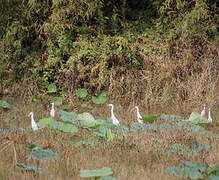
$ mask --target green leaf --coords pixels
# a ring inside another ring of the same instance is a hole
[[[0,101],[0,107],[5,108],[10,108],[12,106],[10,104],[4,101]]]
[[[188,147],[182,144],[181,144],[176,143],[172,145],[171,148],[168,148],[164,149],[164,152],[171,154],[176,154],[183,155],[181,154],[188,155],[197,155],[198,153],[192,149],[191,149]]]
[[[203,173],[204,172],[207,170],[208,166],[209,165],[203,165],[199,163],[194,162],[196,163],[194,163],[189,161],[181,160],[180,161],[180,162],[188,167],[194,168]]]
[[[185,167],[185,168],[173,166],[174,167],[169,167],[167,168],[167,172],[171,175],[181,176],[182,177],[189,178],[193,180],[202,179],[204,177],[203,174],[196,169],[195,168]]]
[[[82,121],[95,122],[95,119],[92,114],[91,114],[87,112],[83,112],[85,113],[78,114],[77,119],[78,120]]]
[[[68,122],[72,122],[76,120],[77,118],[77,114],[74,112],[69,112],[62,110],[59,111],[59,112],[61,116],[61,119],[64,121]]]
[[[200,113],[196,112],[192,112],[189,118],[189,122],[190,121],[196,124],[201,123],[211,123],[204,117],[202,117]]]
[[[104,177],[99,178],[99,180],[119,180],[110,176],[106,176]]]
[[[8,133],[19,132],[23,132],[26,130],[23,128],[17,127],[19,128],[13,129],[0,129],[0,133]]]
[[[61,97],[54,97],[53,100],[54,104],[58,106],[62,105],[63,101],[63,98]]]
[[[44,118],[38,121],[40,122],[38,123],[40,127],[47,127],[51,128],[56,129],[63,132],[68,132],[73,133],[78,132],[78,129],[73,125],[68,123],[55,121],[54,118]],[[70,120],[68,121],[72,120],[72,115],[70,118],[68,112],[62,111],[61,112],[65,114],[68,114],[68,116],[64,116],[64,118],[63,118],[63,114],[60,116],[65,120]]]
[[[37,95],[33,95],[28,98],[33,102],[35,102],[37,99]]]
[[[49,159],[55,159],[59,158],[59,155],[52,150],[42,149],[35,149],[37,150],[33,150],[30,152],[30,156],[34,159],[40,160]]]
[[[158,129],[163,132],[167,132],[173,130],[174,128],[172,124],[167,123],[163,123],[158,125]]]
[[[52,124],[52,128],[56,129],[63,132],[74,133],[78,132],[78,129],[73,125],[68,123],[62,122],[56,122]]]
[[[11,129],[0,129],[0,133],[11,133],[15,131]]]
[[[95,119],[92,114],[91,114],[87,112],[83,112],[85,113],[78,114],[77,119],[78,120],[81,127],[85,127],[96,128],[100,126],[100,125],[104,123],[101,121],[99,121],[95,120]]]
[[[209,175],[208,180],[218,180],[219,178],[219,176],[210,176]]]
[[[219,176],[219,164],[217,164],[214,168],[210,170],[208,174],[210,175]]]
[[[42,146],[36,143],[32,143],[28,145],[30,146],[28,147],[32,150],[35,149],[33,150],[39,149],[43,149]]]
[[[192,122],[188,120],[183,120],[185,121],[181,121],[177,122],[177,126],[178,126],[180,130],[184,130],[191,131],[193,133],[201,133],[207,131],[202,127],[200,126],[195,124]]]
[[[192,141],[191,143],[193,146],[195,151],[197,152],[201,152],[203,150],[208,150],[210,147],[210,145],[206,144],[200,144],[200,143],[196,141]]]
[[[83,127],[97,128],[106,123],[106,122],[102,120],[89,121],[83,120],[85,121],[79,121],[80,125]]]
[[[113,132],[120,133],[127,133],[129,130],[129,128],[123,125],[117,126],[114,125],[113,130]]]
[[[93,121],[94,122],[90,121],[79,121],[81,127],[95,128],[97,128],[102,124],[97,123],[99,122]]]
[[[66,111],[67,111],[71,109],[71,107],[67,105],[65,105],[61,108]]]
[[[183,117],[175,115],[167,114],[161,114],[160,117],[162,120],[171,121],[180,121],[185,120]]]
[[[142,120],[145,122],[152,122],[158,119],[159,117],[160,119],[160,115],[151,115],[153,116],[143,117],[142,116]]]
[[[116,132],[112,132],[113,130],[108,127],[103,126],[99,128],[99,132],[96,132],[94,133],[95,135],[100,137],[104,139],[108,142],[110,142],[118,138],[119,137],[117,133],[116,135]]]
[[[151,131],[157,131],[159,129],[159,125],[155,124],[145,124],[143,125],[144,129]]]
[[[116,134],[112,133],[111,129],[106,129],[104,136],[107,141],[107,142],[111,142],[112,141],[117,137]]]
[[[142,124],[138,122],[133,122],[135,123],[132,123],[130,127],[131,131],[143,131],[144,129],[144,128],[143,124]]]
[[[75,92],[78,97],[83,99],[87,97],[88,94],[87,89],[83,88],[78,88],[78,90],[77,88]]]
[[[39,168],[35,166],[28,166],[22,163],[17,163],[16,165],[26,171],[30,171],[36,173],[41,173],[42,172],[42,168]]]
[[[95,170],[80,170],[80,177],[85,178],[91,177],[95,177],[108,176],[113,174],[112,170],[110,169],[112,168],[107,167],[103,167],[103,168]]]
[[[90,139],[85,139],[87,140],[83,140],[81,143],[81,144],[94,147],[98,147],[102,145],[98,140]]]
[[[54,84],[50,84],[49,86],[48,84],[47,91],[49,93],[56,93],[57,91],[57,86]]]
[[[107,97],[105,92],[100,93],[98,96],[92,96],[92,99],[93,103],[98,104],[102,104],[106,102],[107,101]]]
[[[41,127],[48,127],[53,126],[51,125],[55,122],[54,118],[50,118],[52,117],[48,118],[44,118],[40,120],[39,119],[38,125]]]

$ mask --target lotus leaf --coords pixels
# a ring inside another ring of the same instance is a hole
[[[209,123],[209,122],[206,118],[201,116],[201,114],[196,112],[192,112],[189,118],[189,121],[193,122],[194,124],[205,123]]]
[[[98,96],[92,96],[92,99],[93,103],[98,104],[102,104],[106,102],[107,100],[107,96],[105,92],[100,93]]]
[[[55,119],[50,117],[51,118],[44,118],[40,120],[39,119],[38,125],[41,127],[49,127],[53,126],[53,125],[55,121]]]
[[[78,115],[74,112],[69,112],[62,110],[59,111],[59,112],[61,116],[61,119],[64,121],[68,122],[72,122],[76,120],[77,116]]]
[[[219,164],[217,164],[214,168],[209,171],[209,174],[215,176],[219,176]]]
[[[77,120],[81,121],[94,122],[95,122],[95,119],[92,114],[91,114],[87,112],[83,112],[85,113],[78,114],[77,119]]]
[[[74,125],[68,123],[62,122],[57,122],[57,121],[53,123],[50,127],[51,127],[60,131],[65,132],[74,133],[78,132],[77,126],[76,128]]]
[[[203,174],[196,169],[195,168],[187,167],[183,167],[185,168],[180,167],[172,166],[174,167],[169,167],[167,168],[167,172],[171,175],[181,176],[182,177],[189,178],[193,180],[201,179],[203,178]]]
[[[144,130],[144,128],[143,124],[142,124],[138,122],[135,122],[131,124],[131,128],[129,128],[133,131],[140,131]]]
[[[195,162],[194,163],[189,161],[181,160],[180,161],[181,163],[188,167],[190,167],[196,169],[202,173],[206,171],[208,167],[208,165],[203,165],[199,163]]]
[[[112,170],[110,169],[112,168],[106,167],[102,167],[104,168],[93,170],[80,170],[80,177],[87,178],[91,177],[95,177],[108,176],[113,174]]]
[[[75,92],[78,97],[83,99],[87,97],[88,94],[87,89],[83,88],[78,88],[78,90],[77,88]]]
[[[210,176],[209,175],[208,180],[218,180],[219,178],[219,176]]]
[[[104,176],[106,177],[102,177],[98,180],[119,180],[110,176]]]
[[[28,171],[30,171],[36,173],[41,173],[42,172],[42,168],[39,168],[35,166],[28,166],[22,163],[19,163],[15,164],[19,167],[23,168],[23,170]]]
[[[48,84],[47,91],[49,93],[56,93],[57,92],[57,88],[55,84],[50,84],[49,86]]]
[[[159,118],[160,118],[160,115],[151,115],[153,116],[143,117],[142,116],[142,120],[145,122],[153,122]]]
[[[55,159],[59,158],[59,155],[53,151],[52,150],[42,149],[35,149],[37,150],[32,150],[30,153],[31,157],[38,160],[51,159]]]
[[[63,101],[63,98],[61,97],[54,97],[53,100],[54,104],[58,106],[62,105]]]
[[[12,106],[10,104],[4,101],[0,101],[0,107],[5,108],[10,108]]]
[[[161,114],[160,117],[162,120],[171,121],[180,121],[184,120],[184,118],[180,116],[174,115],[165,114]]]

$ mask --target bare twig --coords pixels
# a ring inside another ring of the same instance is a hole
[[[15,167],[17,163],[17,154],[14,143],[13,145],[14,155],[15,163]]]

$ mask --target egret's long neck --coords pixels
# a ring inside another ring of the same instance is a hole
[[[139,109],[140,108],[136,107],[137,118],[140,118],[141,116],[139,110]]]
[[[34,118],[34,114],[32,112],[31,117],[31,121],[35,121]]]
[[[140,108],[136,107],[137,116],[139,116],[140,115],[139,110],[139,109]]]
[[[54,109],[54,103],[52,103],[52,109]]]
[[[114,107],[112,105],[111,110],[111,115],[114,116],[114,111],[113,113]]]

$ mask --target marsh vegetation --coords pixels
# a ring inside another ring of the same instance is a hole
[[[219,179],[218,159],[219,79],[219,65],[218,2],[213,0],[196,0],[190,1],[176,0],[117,0],[79,0],[75,1],[69,0],[30,0],[24,1],[10,0],[1,2],[0,9],[0,157],[0,179],[79,179],[86,178],[115,180],[156,179],[168,180],[181,178],[196,179]],[[114,104],[115,117],[119,120],[119,125],[114,125],[110,119],[110,103]],[[200,114],[205,105],[207,110],[211,109],[212,123]],[[30,112],[34,113],[34,118],[38,127],[33,131],[31,125]],[[138,105],[142,118],[137,120],[136,113],[131,110]],[[52,102],[56,112],[50,112]]]

